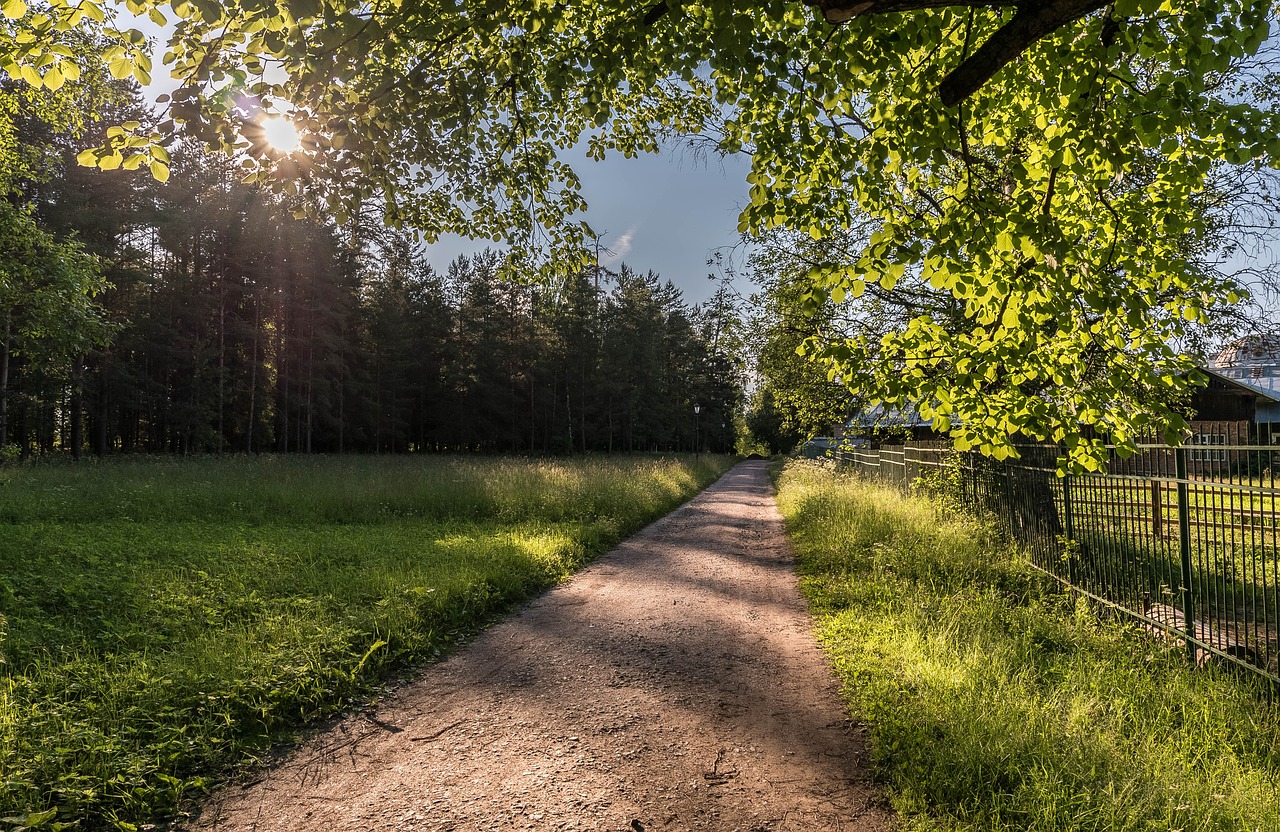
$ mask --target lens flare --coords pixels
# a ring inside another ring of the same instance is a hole
[[[261,125],[264,133],[265,140],[270,147],[283,153],[291,153],[301,148],[301,140],[296,126],[288,119],[281,117],[272,117],[262,121]]]

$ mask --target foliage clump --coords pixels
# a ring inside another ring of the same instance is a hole
[[[237,155],[247,181],[266,183],[345,227],[371,204],[394,226],[413,225],[429,239],[452,232],[504,242],[511,259],[572,275],[588,264],[581,184],[566,152],[583,147],[590,158],[653,152],[674,136],[713,152],[750,154],[752,165],[739,228],[753,237],[780,230],[825,244],[804,262],[801,305],[811,309],[877,294],[893,312],[866,329],[818,331],[804,346],[853,392],[871,402],[918,410],[959,445],[998,457],[1016,455],[1016,435],[1064,444],[1063,467],[1096,468],[1109,456],[1101,435],[1126,452],[1147,432],[1176,437],[1185,422],[1174,401],[1200,379],[1182,346],[1246,294],[1243,281],[1217,267],[1233,246],[1224,231],[1257,188],[1248,172],[1277,167],[1280,123],[1272,92],[1276,68],[1262,46],[1273,33],[1275,4],[1235,0],[1043,0],[1011,6],[965,3],[939,8],[921,0],[862,4],[699,0],[642,7],[616,2],[370,5],[349,0],[310,2],[130,0],[128,10],[174,26],[164,61],[182,84],[164,101],[169,118],[159,124],[127,120],[79,161],[105,168],[144,167],[168,176],[168,146],[179,132]],[[96,24],[105,41],[96,54],[112,75],[148,82],[152,67],[140,33],[108,18],[103,0],[33,5],[9,0],[0,34],[1,66],[16,83],[49,89],[68,75],[59,41],[78,26]],[[270,147],[262,124],[285,112],[304,138],[298,151]]]

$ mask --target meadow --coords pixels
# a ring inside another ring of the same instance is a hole
[[[682,503],[729,468],[731,458],[705,455],[664,458],[632,457],[552,461],[426,457],[164,459],[0,468],[0,823],[46,829],[140,829],[172,823],[186,803],[311,723],[368,700],[389,677],[440,656],[513,605],[560,580],[619,540]]]
[[[799,559],[802,585],[817,621],[819,636],[835,665],[852,715],[867,725],[874,764],[906,829],[918,832],[1134,832],[1152,830],[1247,832],[1280,829],[1280,706],[1250,679],[1187,664],[1182,649],[1161,644],[1135,628],[1106,618],[1032,569],[1022,553],[1002,539],[993,523],[966,514],[940,497],[914,496],[812,464],[790,463],[779,475],[779,501]]]

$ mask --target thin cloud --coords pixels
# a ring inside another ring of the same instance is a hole
[[[622,234],[609,246],[610,254],[601,261],[604,263],[611,263],[622,258],[631,251],[634,237],[638,229],[638,225],[633,225]]]

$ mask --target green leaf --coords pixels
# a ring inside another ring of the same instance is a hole
[[[882,273],[879,280],[880,286],[887,291],[893,291],[900,279],[905,274],[906,266],[903,264],[890,264]]]
[[[117,80],[122,80],[131,77],[133,73],[133,62],[125,55],[121,55],[110,60],[108,64],[108,70],[112,77]]]
[[[288,7],[290,12],[295,20],[302,20],[315,17],[320,14],[320,4],[319,0],[290,0]]]

